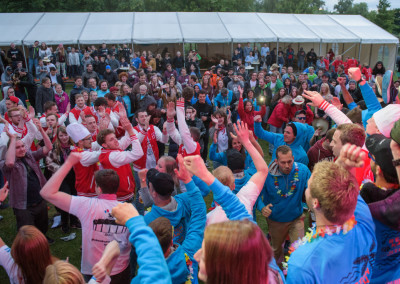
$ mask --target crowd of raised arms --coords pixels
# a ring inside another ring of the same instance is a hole
[[[200,70],[201,55],[192,50],[185,59],[179,51],[172,58],[167,50],[155,56],[149,51],[135,53],[125,45],[121,48],[104,44],[81,51],[59,45],[55,52],[44,43],[35,42],[29,49],[28,68],[24,68],[23,54],[13,43],[7,53],[2,52],[0,61],[4,67],[1,77],[3,99],[0,103],[0,188],[0,201],[13,209],[18,232],[12,244],[5,244],[0,237],[0,264],[8,274],[11,283],[177,283],[241,284],[247,283],[400,283],[400,116],[399,81],[393,80],[394,74],[379,61],[371,68],[353,58],[343,58],[332,51],[319,58],[313,50],[307,52],[300,48],[296,53],[289,44],[286,50],[270,49],[266,43],[258,50],[256,46],[238,44],[233,56],[206,70]],[[59,230],[68,235],[73,227],[82,229],[80,269],[50,253],[50,246],[55,241],[48,237],[48,207],[52,203],[62,217]],[[73,88],[66,94],[66,77],[73,78]],[[265,232],[258,225],[260,219],[269,226]],[[213,199],[211,208],[206,208],[205,197]]]

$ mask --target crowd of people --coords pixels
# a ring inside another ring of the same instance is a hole
[[[290,45],[285,53],[263,46],[260,51],[250,45],[236,48],[232,60],[221,59],[219,64],[201,72],[198,63],[200,55],[192,51],[186,59],[178,52],[173,59],[166,53],[155,58],[150,52],[135,54],[125,45],[120,51],[114,46],[88,47],[84,54],[59,46],[55,54],[43,43],[35,42],[29,54],[29,72],[22,65],[20,52],[13,45],[8,53],[11,60],[1,76],[3,99],[0,103],[0,157],[1,181],[0,201],[10,205],[15,216],[18,233],[11,248],[0,239],[0,264],[7,272],[11,283],[183,283],[377,283],[395,283],[400,280],[400,118],[399,81],[393,81],[394,73],[378,61],[373,69],[349,58],[344,61],[330,51],[327,56],[318,58],[312,49],[308,54],[301,48],[296,56]],[[80,269],[52,255],[49,246],[55,241],[48,236],[48,204],[55,206],[61,217],[60,231],[68,235],[74,227],[82,230],[82,255]],[[252,73],[248,67],[256,60],[260,61],[261,71]],[[67,94],[65,78],[74,77],[74,87]],[[258,226],[256,215],[266,220],[268,233]],[[211,208],[206,208],[205,197],[213,197]],[[70,64],[71,54],[77,54],[77,64]],[[293,66],[297,59],[299,65],[296,73]],[[35,78],[40,78],[40,86],[36,85]]]

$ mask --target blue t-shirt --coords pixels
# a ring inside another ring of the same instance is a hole
[[[392,229],[373,218],[376,227],[377,247],[377,251],[374,265],[372,271],[372,276],[371,283],[400,283],[400,232]]]
[[[138,69],[140,64],[142,63],[140,59],[141,58],[135,57],[137,58],[133,58],[131,61],[133,66],[137,69]]]
[[[377,241],[375,235],[375,226],[369,208],[361,196],[358,196],[358,200],[354,215],[357,222],[353,229],[345,234],[342,232],[329,236],[319,237],[297,248],[291,255],[288,264],[288,271],[286,283],[353,283],[368,283],[372,275],[372,266],[376,252],[377,246]]]
[[[105,94],[109,93],[109,92],[108,88],[106,91],[98,90],[97,92],[97,96],[100,97],[104,97],[105,95]]]

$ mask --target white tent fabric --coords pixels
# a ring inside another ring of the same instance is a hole
[[[218,13],[229,34],[231,37],[233,42],[276,42],[277,38],[276,36],[264,22],[259,18],[257,14],[253,13]]]
[[[15,13],[0,13],[0,28],[1,32],[0,41],[0,46],[7,46],[11,44],[9,43],[14,43],[20,45],[23,39],[34,26],[44,13],[30,13],[28,17],[27,14]]]
[[[137,12],[139,13],[135,13],[134,22],[134,27],[132,33],[132,38],[134,43],[138,44],[171,43],[181,43],[183,39],[177,15],[177,13],[173,12],[162,12],[154,14],[155,13],[141,13]]]
[[[353,42],[353,43],[362,41],[361,39],[341,25],[335,21],[327,15],[315,15],[303,14],[295,15],[298,19],[315,33],[321,40],[321,42],[330,43],[341,42],[339,43]]]
[[[79,38],[79,43],[84,44],[95,44],[99,43],[99,39],[105,43],[131,43],[131,34],[133,23],[133,13],[127,12],[125,13],[90,13],[89,17],[83,29]]]
[[[276,35],[280,42],[320,42],[320,38],[306,26],[301,22],[292,14],[280,14],[274,13],[268,14],[262,13],[258,13],[258,15],[262,20]]]
[[[179,12],[178,15],[183,37],[185,43],[222,43],[231,42],[232,40],[218,14],[219,13],[209,13]]]
[[[33,44],[35,40],[46,42],[47,45],[66,44],[73,44],[77,43],[80,34],[83,28],[85,23],[89,16],[89,13],[45,13],[43,17],[40,20],[23,40],[23,44]],[[97,41],[102,43],[103,37],[99,37]],[[100,29],[97,33],[101,33]]]
[[[363,17],[359,15],[330,15],[330,18],[334,19],[338,23],[343,25],[350,30],[354,34],[360,38],[363,44],[379,44],[396,44],[399,42],[398,39],[386,31]]]

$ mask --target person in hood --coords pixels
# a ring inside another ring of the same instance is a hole
[[[84,87],[83,85],[83,81],[81,76],[77,76],[76,78],[75,76],[75,84],[72,89],[70,93],[70,100],[71,108],[72,108],[76,105],[75,98],[76,95],[81,93],[83,91],[89,92],[89,89]]]
[[[272,161],[276,159],[276,148],[282,145],[286,145],[290,147],[292,151],[294,157],[294,161],[302,164],[307,165],[309,161],[306,153],[303,148],[304,137],[302,136],[306,134],[306,129],[304,125],[298,122],[294,122],[288,123],[284,130],[284,134],[274,133],[270,132],[263,129],[261,125],[261,116],[255,116],[254,120],[255,122],[255,134],[261,139],[265,140],[270,143],[274,144],[274,150],[272,154]]]
[[[304,222],[302,201],[308,180],[312,174],[307,166],[301,163],[295,162],[291,148],[286,145],[281,145],[276,150],[276,157],[270,165],[268,175],[263,189],[257,201],[257,209],[261,211],[263,216],[266,217],[271,237],[271,243],[275,258],[278,264],[283,261],[283,254],[282,245],[288,236],[291,243],[304,236]]]
[[[195,105],[198,100],[199,95],[202,88],[200,83],[196,83],[193,88],[194,92],[194,94],[191,100],[191,105]],[[210,99],[208,95],[206,95],[206,102],[209,106],[210,105],[212,104]]]
[[[371,168],[375,177],[375,182],[368,182],[363,185],[360,194],[368,205],[375,225],[375,232],[377,240],[377,251],[375,257],[375,262],[372,268],[372,274],[371,283],[386,283],[395,282],[400,279],[400,244],[398,240],[400,239],[400,196],[398,172],[399,166],[394,166],[394,164],[399,165],[400,151],[400,145],[395,141],[387,138],[381,134],[373,134],[367,138],[366,143],[367,148],[371,157]]]
[[[189,199],[188,209],[191,213],[187,234],[187,236],[181,244],[173,242],[173,230],[174,230],[169,219],[165,217],[160,217],[151,222],[149,226],[154,232],[159,241],[165,257],[171,276],[172,283],[188,283],[185,281],[192,281],[189,283],[198,283],[198,264],[194,258],[194,254],[201,248],[206,221],[206,207],[202,196],[199,189],[190,176],[184,165],[182,156],[178,156],[179,168],[178,176],[185,185]],[[171,176],[167,174],[157,172],[155,176],[149,176],[148,183],[153,186],[153,182],[156,184],[164,178],[169,185],[173,185],[173,181]]]

